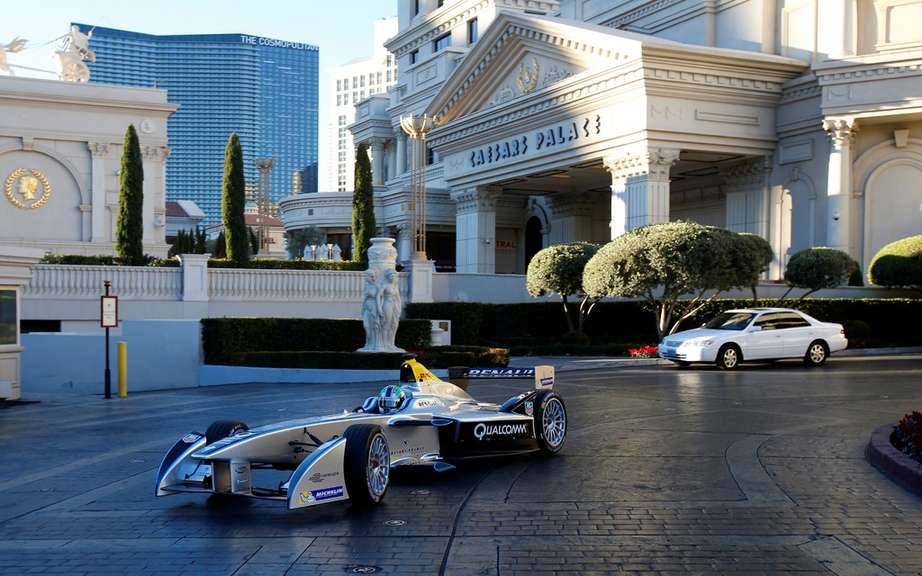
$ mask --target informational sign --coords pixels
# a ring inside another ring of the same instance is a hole
[[[101,327],[106,328],[114,328],[118,326],[118,296],[101,296]]]

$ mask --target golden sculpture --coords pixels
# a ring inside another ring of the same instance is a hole
[[[36,169],[16,168],[6,179],[4,189],[7,199],[15,206],[22,209],[39,209],[48,202],[52,189],[48,180],[42,172]]]

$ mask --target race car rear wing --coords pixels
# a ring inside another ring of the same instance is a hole
[[[552,389],[555,381],[555,371],[553,366],[547,365],[542,365],[529,368],[449,368],[449,380],[510,379],[530,379],[534,381],[535,389]]]

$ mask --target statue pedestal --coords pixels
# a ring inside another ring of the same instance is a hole
[[[394,247],[394,238],[371,238],[372,245],[368,248],[369,265],[364,274],[364,295],[362,309],[362,318],[366,336],[366,344],[357,352],[405,352],[395,344],[396,333],[402,311],[402,305],[396,268],[397,251]]]
[[[434,302],[432,284],[435,270],[434,261],[426,260],[424,254],[416,253],[413,259],[406,263],[405,269],[409,274],[409,291],[408,298],[410,302],[417,303],[429,303]],[[421,259],[416,258],[416,254],[421,254]]]

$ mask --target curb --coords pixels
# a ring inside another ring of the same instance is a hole
[[[887,356],[922,353],[922,347],[885,347],[881,348],[860,348],[848,349],[835,353],[834,357],[850,357],[873,356]]]
[[[872,432],[866,453],[869,463],[892,481],[922,498],[922,464],[895,448],[889,440],[895,427],[894,423],[879,427]]]

